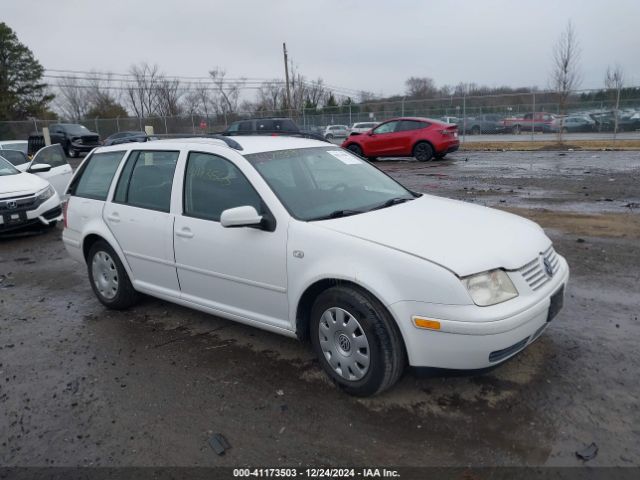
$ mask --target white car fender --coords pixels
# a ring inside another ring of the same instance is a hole
[[[125,254],[112,233],[101,218],[91,218],[83,229],[83,237],[81,243],[82,248],[84,251],[84,244],[87,238],[91,235],[96,235],[104,239],[113,249],[118,256],[127,273],[131,282],[133,283],[134,279],[133,273],[127,261]]]
[[[454,305],[470,305],[472,301],[457,276],[445,268],[422,259],[416,262],[416,257],[372,242],[364,243],[358,239],[322,228],[317,227],[312,223],[292,221],[290,225],[287,258],[287,266],[289,282],[289,305],[290,320],[295,329],[298,305],[305,291],[312,285],[319,281],[329,279],[338,279],[353,282],[368,291],[386,306],[405,300],[442,303]],[[305,245],[305,251],[296,247]]]

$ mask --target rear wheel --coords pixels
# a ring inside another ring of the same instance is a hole
[[[105,241],[98,241],[92,245],[87,259],[89,278],[92,288],[99,301],[109,308],[118,310],[125,309],[135,304],[137,300],[137,293],[134,289],[122,264],[114,250]]]
[[[347,149],[356,155],[362,157],[363,155],[362,149],[359,145],[355,144],[351,144],[347,146]]]
[[[328,140],[330,140],[334,138],[333,134],[328,134],[324,137]]]
[[[447,154],[448,153],[441,153],[443,154],[439,154],[435,155],[435,159],[437,160],[441,160],[445,158]]]
[[[310,330],[313,347],[324,370],[339,387],[350,394],[358,396],[370,396],[388,389],[400,378],[405,366],[405,353],[400,334],[387,310],[374,298],[359,289],[346,286],[329,288],[317,298],[312,308]]]
[[[512,128],[512,133],[517,135],[521,133],[521,126],[519,125],[514,125]]]
[[[413,155],[418,161],[423,162],[430,161],[433,157],[433,149],[429,143],[425,142],[420,142],[414,146]]]
[[[480,126],[476,126],[478,125],[472,127],[471,132],[472,135],[479,135],[481,134],[481,130]]]

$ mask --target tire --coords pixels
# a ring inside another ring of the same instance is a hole
[[[367,157],[367,160],[370,162],[378,162],[378,157]]]
[[[444,154],[439,154],[435,155],[435,159],[438,160],[442,160],[446,157],[447,153],[442,153]]]
[[[105,242],[100,240],[94,243],[90,249],[87,261],[89,280],[92,288],[99,301],[108,308],[118,310],[126,309],[134,305],[138,299],[138,295],[131,283],[125,269],[114,250]]]
[[[324,137],[328,140],[330,140],[334,138],[333,134],[328,134]]]
[[[69,157],[74,158],[78,157],[78,152],[75,150],[69,145],[67,148],[67,153]]]
[[[481,133],[481,129],[478,125],[472,127],[471,132],[472,135],[480,135]]]
[[[512,128],[512,133],[518,135],[521,133],[521,126],[519,125],[514,125]]]
[[[337,286],[320,293],[311,310],[310,334],[312,345],[322,367],[335,384],[348,394],[361,397],[374,395],[387,389],[397,382],[404,371],[406,356],[401,337],[393,319],[385,308],[374,297],[359,289],[347,286]]]
[[[362,148],[359,145],[355,144],[351,144],[347,146],[347,149],[356,155],[360,157],[364,157],[363,156]]]
[[[434,155],[433,149],[429,143],[425,142],[419,142],[414,146],[413,151],[413,155],[417,160],[421,162],[425,162],[430,161],[433,157],[433,153]]]
[[[565,127],[566,128],[562,128],[562,133],[565,134],[569,133],[569,130]]]

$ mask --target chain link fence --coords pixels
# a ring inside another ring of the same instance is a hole
[[[543,91],[497,95],[467,95],[418,100],[401,97],[388,100],[309,109],[228,113],[224,115],[210,115],[191,114],[176,116],[133,117],[104,119],[100,118],[83,119],[80,123],[104,138],[119,131],[142,131],[150,125],[156,134],[178,134],[193,135],[223,131],[232,121],[254,117],[291,117],[304,129],[322,135],[327,125],[343,125],[350,127],[359,122],[381,122],[394,117],[406,116],[425,117],[457,124],[462,143],[526,142],[557,141],[557,133],[567,134],[569,138],[613,142],[617,139],[640,140],[640,87],[628,88],[621,91],[589,90],[572,92],[564,102],[557,93]],[[0,140],[23,139],[58,120],[31,119],[27,121],[0,122]]]

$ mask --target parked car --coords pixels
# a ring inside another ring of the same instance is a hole
[[[589,117],[595,121],[595,130],[599,132],[613,132],[616,128],[616,120],[614,111],[602,111],[589,114]],[[628,113],[619,111],[617,121],[617,132],[632,131],[640,128],[640,122],[637,118],[635,119]]]
[[[453,116],[442,116],[444,117],[440,117],[440,121],[450,124],[456,124],[456,125],[460,123],[461,119],[457,117]]]
[[[346,138],[349,134],[348,127],[345,125],[328,125],[324,132],[324,137],[329,140],[336,138]]]
[[[507,132],[507,128],[505,125],[503,117],[497,114],[482,114],[474,117],[467,117],[461,126],[459,123],[459,129],[463,130],[467,134],[475,135],[484,134],[494,134]]]
[[[326,142],[285,136],[239,136],[220,139],[184,139],[101,147],[86,158],[69,184],[63,241],[71,257],[88,266],[88,280],[98,300],[111,309],[127,309],[143,293],[288,336],[309,339],[323,369],[341,388],[354,395],[371,395],[389,388],[401,375],[405,366],[474,369],[494,366],[517,354],[540,336],[560,309],[569,272],[566,261],[554,251],[551,241],[536,223],[508,213],[458,201],[412,192],[361,158]]]
[[[42,168],[38,169],[38,176],[42,177],[52,184],[59,196],[62,196],[72,176],[72,167],[68,164],[64,152],[59,144],[55,144],[50,146],[42,148],[34,155],[33,159],[29,159],[22,151],[14,150],[4,150],[0,151],[0,156],[11,163],[17,169],[22,172],[32,172],[33,167],[39,165],[45,165],[49,167],[48,169]]]
[[[149,136],[146,132],[142,131],[125,131],[115,133],[108,137],[104,140],[103,145],[107,146],[131,142],[144,142],[158,139],[158,137],[153,136]]]
[[[553,131],[553,123],[555,116],[549,113],[543,112],[537,112],[533,113],[527,113],[522,116],[510,117],[504,119],[504,125],[507,130],[515,134],[519,134],[522,132],[531,132],[531,131],[548,133]]]
[[[50,166],[45,164],[33,164],[27,172],[22,172],[0,155],[0,234],[36,225],[55,226],[57,222],[63,218],[60,198],[50,183],[45,179],[39,176],[50,170]]]
[[[355,133],[364,133],[368,131],[378,125],[378,122],[358,122],[353,124],[349,131],[350,134]]]
[[[92,132],[84,126],[79,124],[73,124],[61,123],[48,126],[52,144],[61,144],[66,155],[70,157],[76,157],[81,153],[88,153],[94,148],[101,145],[99,134]]]
[[[281,118],[262,118],[242,120],[231,123],[228,127],[222,134],[235,134],[233,135],[244,134],[253,135],[262,133],[269,134],[296,133],[300,132],[298,125],[290,118],[283,117]]]
[[[561,129],[563,133],[588,132],[592,132],[596,130],[596,123],[593,119],[586,115],[572,115],[565,117],[557,117],[552,123],[551,127],[553,131],[557,131]]]
[[[17,150],[21,151],[26,154],[28,154],[28,142],[23,140],[11,140],[9,141],[0,141],[0,150]]]
[[[458,127],[435,120],[416,117],[405,117],[388,120],[365,134],[352,134],[343,142],[342,147],[347,149],[359,156],[374,160],[380,157],[414,157],[420,161],[428,161],[433,158],[442,159],[449,153],[455,151],[459,148]]]

